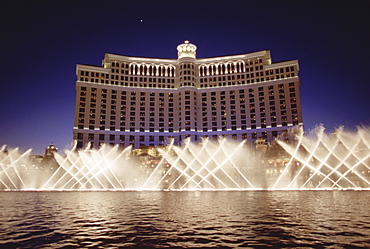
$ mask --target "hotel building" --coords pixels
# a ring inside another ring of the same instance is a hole
[[[73,137],[77,142],[77,148],[84,148],[88,143],[93,148],[97,148],[103,143],[125,147],[132,145],[135,149],[144,146],[166,145],[171,138],[177,145],[189,136],[193,142],[200,141],[203,136],[214,140],[221,136],[226,136],[236,140],[246,140],[252,142],[261,137],[270,142],[277,136],[291,127],[303,124],[299,87],[300,83],[298,75],[299,68],[297,60],[272,63],[270,51],[266,50],[244,54],[196,59],[196,45],[186,41],[177,47],[179,59],[144,58],[110,54],[106,54],[101,66],[77,65],[76,104],[73,133]]]

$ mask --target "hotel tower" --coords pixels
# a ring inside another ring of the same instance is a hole
[[[270,141],[291,127],[303,124],[299,87],[300,83],[298,75],[299,68],[297,60],[272,63],[270,51],[266,50],[244,54],[196,59],[196,45],[186,41],[177,47],[178,59],[148,58],[106,54],[101,66],[77,65],[76,104],[73,133],[73,138],[77,143],[77,148],[85,148],[89,143],[92,148],[99,148],[103,143],[125,147],[131,145],[135,148],[146,146],[166,145],[172,138],[177,145],[190,136],[191,141],[198,142],[203,136],[214,140],[221,136],[225,136],[235,140],[252,142],[261,137]]]

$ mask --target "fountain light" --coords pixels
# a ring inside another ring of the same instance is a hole
[[[156,159],[152,158],[140,162],[133,154],[132,148],[128,147],[122,150],[115,146],[104,145],[98,151],[87,146],[85,150],[76,150],[75,146],[70,150],[65,151],[66,156],[55,153],[55,158],[59,166],[51,166],[47,169],[33,163],[29,156],[31,149],[22,154],[17,148],[6,150],[6,146],[0,147],[0,190],[51,190],[55,191],[96,190],[177,190],[181,191],[200,190],[257,190],[264,189],[269,190],[314,189],[318,190],[335,189],[370,189],[370,128],[360,126],[356,132],[349,132],[340,127],[334,134],[325,134],[324,127],[320,126],[310,134],[304,134],[302,129],[294,133],[295,138],[291,144],[279,138],[277,142],[282,148],[280,152],[281,157],[273,157],[266,153],[253,148],[245,141],[239,142],[225,138],[219,138],[217,142],[206,138],[195,144],[187,139],[180,145],[174,145],[174,141],[170,141],[169,145],[165,148],[155,148],[162,155]]]

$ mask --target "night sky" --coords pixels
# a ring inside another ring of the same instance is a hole
[[[176,47],[187,39],[198,47],[197,58],[247,53],[262,50],[270,50],[273,62],[298,59],[300,67],[301,93],[305,131],[311,130],[318,124],[323,124],[329,133],[343,124],[348,130],[360,125],[370,126],[370,82],[368,61],[370,57],[369,27],[370,23],[370,1],[232,1],[99,1],[32,1],[2,0],[0,4],[1,35],[0,146],[6,144],[11,148],[20,147],[21,152],[33,147],[32,154],[43,154],[45,149],[52,141],[61,151],[71,147],[75,100],[76,64],[100,65],[105,53],[147,57],[168,58],[177,59]]]

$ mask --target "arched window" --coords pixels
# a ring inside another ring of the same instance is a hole
[[[243,61],[239,62],[241,63],[240,65],[241,69],[241,72],[245,72],[245,62]]]
[[[154,66],[153,69],[153,76],[156,76],[157,74],[157,66]]]
[[[174,67],[172,67],[171,72],[171,76],[174,77],[175,75],[175,71]]]
[[[162,72],[162,76],[165,76],[165,70],[166,70],[164,66],[162,66],[162,70],[161,70]]]
[[[143,75],[147,75],[147,65],[142,65],[143,67]]]

